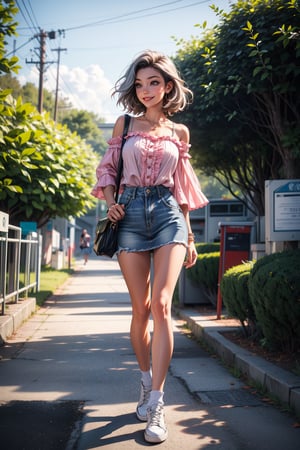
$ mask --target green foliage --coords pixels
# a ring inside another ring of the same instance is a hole
[[[11,89],[11,94],[15,99],[22,98],[23,103],[30,103],[37,108],[38,106],[38,98],[39,94],[38,87],[30,82],[26,82],[22,87],[21,85],[16,77],[14,77],[10,74],[5,74],[0,77],[0,88],[5,90],[7,89]],[[52,116],[54,116],[55,97],[54,97],[53,93],[44,88],[43,91],[43,110],[48,112]],[[69,110],[71,106],[64,99],[58,98],[58,111],[63,110]],[[63,114],[58,114],[59,117]],[[59,123],[63,121],[58,120]],[[69,113],[64,113],[65,115]]]
[[[253,335],[256,330],[256,320],[254,310],[250,298],[248,288],[248,281],[250,273],[253,267],[254,262],[248,262],[233,267],[227,270],[224,274],[221,280],[220,287],[223,302],[228,312],[231,316],[236,318],[240,321],[246,336]]]
[[[98,158],[86,144],[77,135],[73,134],[65,127],[56,124],[45,115],[40,115],[31,104],[23,104],[20,100],[16,100],[3,90],[0,95],[0,209],[10,215],[10,223],[18,225],[21,220],[32,220],[37,222],[39,228],[51,218],[58,217],[67,218],[71,216],[81,215],[94,204],[95,200],[89,194],[94,181],[94,173]]]
[[[62,123],[66,125],[71,131],[75,132],[90,145],[99,156],[103,156],[107,147],[106,140],[104,139],[102,131],[98,127],[99,123],[99,119],[94,113],[82,110],[73,110],[65,114],[63,120],[62,118]]]
[[[22,97],[22,101],[25,103],[30,103],[37,107],[38,107],[38,89],[32,82],[27,82],[21,88],[21,92],[19,92],[14,89],[12,90],[12,94],[15,98]],[[48,112],[53,118],[54,114],[54,106],[55,102],[54,95],[46,89],[44,87],[43,92],[43,110]],[[64,108],[68,108],[68,105],[64,101],[60,100],[59,101],[58,107]]]
[[[220,243],[216,242],[217,243],[197,243],[195,244],[196,248],[198,254],[209,253],[217,252],[220,251]]]
[[[300,340],[300,250],[293,250],[269,255],[257,261],[252,270],[249,277],[249,293],[256,317],[265,339],[269,346],[285,351],[293,351],[300,347]]]
[[[226,186],[215,178],[216,177],[209,176],[205,174],[201,171],[196,169],[195,166],[195,171],[200,181],[202,190],[209,199],[232,198],[234,197],[228,190]],[[237,188],[235,191],[235,195],[240,195],[240,190]]]
[[[13,21],[13,16],[18,12],[18,8],[16,8],[14,0],[2,0],[0,3],[0,73],[9,73],[12,71],[17,72],[19,68],[17,64],[18,58],[14,56],[10,58],[5,56],[5,47],[6,43],[5,36],[12,36],[16,34],[16,29],[17,23]]]
[[[197,244],[197,251],[199,252],[196,264],[187,271],[187,276],[197,285],[202,288],[204,293],[209,301],[215,306],[216,305],[218,284],[218,273],[220,253],[219,251],[214,251],[219,244],[214,244],[204,244],[202,250],[204,250],[204,245],[206,245],[206,248],[209,253],[201,253],[201,244]]]
[[[101,120],[97,115],[91,112],[83,110],[70,109],[70,105],[66,104],[65,100],[59,99],[58,106],[58,110],[63,109],[63,113],[58,114],[58,122],[59,122],[67,126],[69,130],[84,139],[87,144],[91,146],[98,156],[103,156],[107,148],[107,144],[99,127]],[[21,86],[18,80],[10,74],[0,76],[0,88],[4,90],[11,89],[11,95],[16,99],[20,97],[22,98],[23,103],[30,103],[37,107],[38,103],[38,88],[32,83],[28,82],[23,86]],[[43,92],[43,109],[48,112],[51,116],[53,115],[55,99],[52,93],[44,89]]]
[[[2,90],[6,90],[10,89],[12,94],[15,98],[18,98],[22,93],[22,87],[17,78],[11,75],[13,74],[9,73],[0,76],[0,89]]]
[[[42,306],[45,301],[52,295],[53,295],[57,288],[61,286],[68,278],[73,273],[73,269],[66,269],[56,270],[52,268],[46,267],[42,267],[40,281],[40,288],[38,292],[30,294],[36,297],[36,301],[38,306]]]
[[[188,85],[194,92],[194,102],[184,114],[184,120],[190,126],[192,149],[197,165],[209,175],[215,176],[234,194],[237,185],[248,200],[254,213],[264,215],[264,183],[265,179],[288,178],[296,178],[300,176],[299,152],[300,144],[300,47],[299,8],[296,1],[272,0],[239,0],[231,4],[230,12],[226,13],[214,8],[220,19],[220,24],[210,31],[202,26],[203,35],[199,38],[193,37],[189,42],[179,41],[180,49],[177,54],[175,61]]]
[[[16,58],[5,58],[5,37],[14,35],[16,26],[13,20],[13,16],[18,11],[14,1],[6,0],[0,3],[0,72],[2,76],[0,80],[0,209],[9,214],[11,224],[19,225],[19,221],[28,220],[36,221],[39,227],[43,226],[49,219],[57,217],[65,218],[82,215],[94,205],[96,201],[90,194],[91,187],[94,183],[95,170],[99,157],[92,150],[88,142],[90,136],[96,144],[96,134],[98,138],[98,148],[100,144],[99,134],[95,123],[93,133],[89,130],[90,134],[85,142],[77,133],[73,133],[65,126],[55,124],[47,114],[39,115],[33,105],[37,103],[38,92],[36,87],[29,83],[22,87],[11,75],[11,71],[17,71]],[[54,102],[52,94],[44,90],[44,103],[52,114]],[[32,104],[21,101],[21,96],[28,99]]]

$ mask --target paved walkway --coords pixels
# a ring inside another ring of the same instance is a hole
[[[143,439],[144,424],[137,421],[134,413],[139,392],[139,372],[130,342],[129,331],[131,313],[130,300],[116,260],[92,257],[86,267],[78,260],[75,274],[41,309],[22,325],[4,347],[0,348],[0,445],[3,450],[82,450],[103,448],[132,450],[149,445]],[[215,358],[201,349],[195,341],[187,338],[185,334],[185,324],[188,320],[195,332],[201,334],[227,356],[234,351],[234,347],[227,348],[218,332],[219,325],[184,308],[180,313],[182,317],[174,316],[175,349],[167,380],[165,394],[167,420],[170,437],[160,448],[172,450],[217,448],[223,450],[283,450],[295,450],[299,448],[300,430],[294,427],[294,418],[270,406],[254,395]],[[242,354],[245,369],[248,355]]]

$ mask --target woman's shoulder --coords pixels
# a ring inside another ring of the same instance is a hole
[[[180,142],[184,142],[184,143],[188,144],[190,139],[190,135],[189,128],[185,125],[181,123],[175,123],[174,121],[174,132]]]
[[[124,128],[125,120],[125,115],[123,115],[118,117],[114,125],[112,136],[112,138],[113,138],[117,137],[122,136]]]

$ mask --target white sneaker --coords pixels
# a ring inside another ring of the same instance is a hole
[[[147,413],[148,403],[150,395],[152,389],[153,388],[144,386],[143,382],[141,382],[140,398],[138,404],[137,403],[136,413],[138,420],[146,422],[147,420]]]
[[[144,433],[145,440],[150,443],[158,443],[162,442],[166,440],[168,436],[168,432],[165,424],[164,417],[163,405],[158,403],[158,404],[153,405],[147,409],[147,426]]]

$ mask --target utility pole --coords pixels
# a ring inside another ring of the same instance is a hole
[[[38,106],[38,110],[41,114],[42,113],[43,107],[43,77],[45,62],[45,58],[46,48],[45,39],[47,35],[43,30],[41,30],[40,35],[40,57],[39,78],[39,85]]]
[[[38,102],[38,110],[41,114],[42,113],[43,107],[43,76],[45,63],[45,59],[46,47],[45,40],[47,36],[46,32],[40,29],[40,33],[34,36],[38,39],[39,43],[39,61],[33,61],[31,58],[31,61],[26,61],[27,64],[34,64],[38,65],[39,75],[39,81]]]
[[[33,37],[38,38],[39,44],[39,60],[34,62],[31,58],[31,61],[26,61],[27,64],[36,64],[38,68],[39,72],[39,80],[38,101],[38,110],[41,114],[43,110],[43,77],[45,69],[46,59],[45,61],[46,49],[46,37],[49,37],[51,39],[55,39],[55,31],[45,32],[44,30],[40,30],[40,32]],[[50,61],[52,62],[47,62],[48,65],[55,61]]]
[[[61,47],[52,50],[58,52],[57,67],[56,85],[55,96],[54,116],[54,120],[55,122],[57,121],[58,105],[58,100],[59,82],[59,77],[60,61],[60,57],[61,51],[65,51],[68,49],[64,48],[59,48]]]

